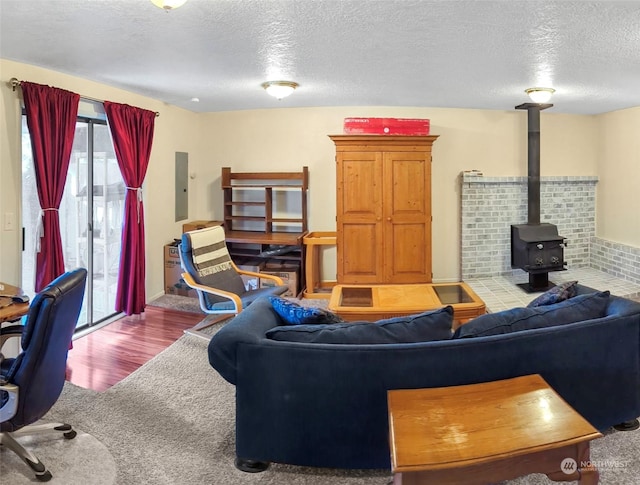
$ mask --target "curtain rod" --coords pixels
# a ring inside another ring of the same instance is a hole
[[[14,77],[12,78],[11,78],[9,82],[11,86],[13,91],[15,91],[18,86],[20,86],[22,81],[18,80],[18,79]],[[104,103],[104,100],[91,97],[82,95],[79,97],[85,100],[101,103]],[[161,116],[159,112],[155,112],[156,117],[157,117]]]

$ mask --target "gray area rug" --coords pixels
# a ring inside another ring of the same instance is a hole
[[[59,401],[45,419],[67,421],[90,434],[102,443],[113,457],[117,468],[116,483],[120,485],[145,484],[166,484],[221,485],[226,484],[387,485],[391,477],[389,471],[319,469],[275,464],[266,472],[255,474],[240,473],[234,466],[234,388],[220,377],[208,364],[205,339],[185,335],[126,379],[103,393],[97,393],[67,383]],[[640,482],[640,431],[612,432],[593,443],[591,458],[601,470],[600,484],[635,485]],[[75,479],[73,469],[77,464],[70,464],[72,479],[63,483],[81,485],[110,483],[108,476],[102,477],[99,472],[92,478]],[[555,484],[543,475],[532,475],[505,483],[519,485]],[[64,445],[53,450],[49,461],[64,460]],[[88,453],[87,458],[101,462],[109,459],[108,453]],[[217,323],[213,332],[221,327]]]
[[[194,298],[176,295],[165,294],[147,303],[148,306],[153,306],[186,312],[204,314],[200,308],[199,302],[198,298]]]
[[[101,440],[113,456],[117,465],[117,485],[144,484],[274,484],[324,485],[328,483],[351,485],[386,485],[391,477],[388,471],[357,471],[318,469],[274,464],[268,471],[258,474],[248,474],[235,469],[234,418],[234,387],[224,381],[208,364],[206,349],[207,341],[186,335],[124,380],[103,393],[96,393],[67,383],[59,400],[46,418],[70,422]],[[66,482],[70,484],[104,483],[98,476],[94,481],[88,480]]]

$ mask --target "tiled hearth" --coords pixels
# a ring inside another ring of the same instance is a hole
[[[541,293],[527,293],[516,284],[528,282],[528,274],[522,271],[514,271],[512,274],[480,278],[470,278],[464,280],[485,303],[489,312],[495,312],[519,306],[525,306]],[[549,280],[556,284],[568,281],[576,280],[581,284],[599,290],[609,290],[613,295],[635,297],[640,296],[640,284],[621,279],[604,272],[587,267],[549,273]]]

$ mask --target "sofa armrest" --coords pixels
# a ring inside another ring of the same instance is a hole
[[[616,315],[621,316],[636,314],[640,314],[640,302],[623,297],[611,295],[605,310],[605,316],[612,316]],[[577,295],[581,295],[600,291],[593,288],[579,284],[576,287]]]
[[[605,316],[626,316],[634,314],[640,314],[640,302],[639,302],[622,297],[612,295],[609,300],[606,310]]]
[[[262,297],[257,299],[215,334],[208,345],[208,352],[210,365],[219,372],[222,377],[230,383],[235,385],[236,381],[237,359],[237,351],[238,345],[246,343],[257,343],[264,339],[267,331],[283,323],[281,319],[273,309],[269,297]]]

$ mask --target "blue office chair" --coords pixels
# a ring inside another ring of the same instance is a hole
[[[52,423],[32,425],[46,414],[60,396],[65,380],[67,355],[83,302],[87,271],[81,268],[61,275],[35,296],[30,307],[25,325],[12,325],[2,328],[0,334],[0,351],[5,341],[12,337],[21,337],[22,352],[16,357],[3,359],[0,353],[0,443],[15,452],[35,473],[36,479],[40,481],[48,481],[53,477],[38,458],[15,440],[17,436],[51,429],[62,432],[65,438],[72,439],[77,435],[70,425],[61,423]]]

